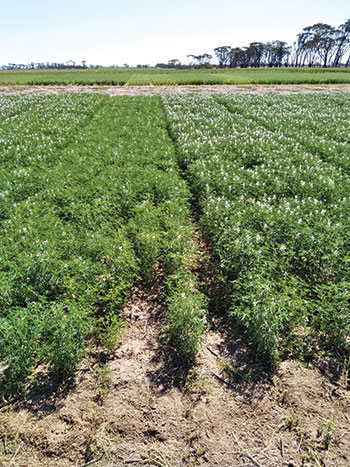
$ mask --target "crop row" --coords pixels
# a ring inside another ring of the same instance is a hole
[[[200,207],[202,226],[217,255],[227,289],[229,314],[245,329],[261,357],[273,368],[277,363],[281,352],[311,354],[321,335],[327,335],[339,352],[349,352],[350,316],[348,305],[350,290],[350,238],[349,231],[350,201],[349,197],[350,177],[342,161],[343,154],[332,148],[332,140],[329,151],[305,144],[297,125],[293,125],[293,110],[286,116],[287,124],[283,125],[283,98],[279,98],[280,106],[275,106],[278,117],[274,116],[274,108],[265,109],[272,98],[256,100],[257,110],[261,101],[265,112],[255,112],[249,105],[255,97],[220,97],[216,99],[196,96],[165,96],[163,101],[168,116],[170,129],[178,148],[179,158]],[[313,109],[313,96],[307,96],[308,106]],[[333,104],[333,112],[337,113],[337,100]],[[313,130],[314,140],[319,138],[317,131]],[[288,98],[284,98],[288,109]],[[317,113],[312,119],[317,121]]]
[[[192,229],[189,219],[189,192],[178,172],[174,148],[167,132],[162,106],[158,98],[125,98],[111,99],[105,96],[65,96],[33,97],[27,110],[24,102],[22,114],[4,111],[0,129],[3,165],[6,171],[1,175],[0,204],[2,236],[0,240],[0,358],[6,366],[6,380],[11,391],[21,387],[33,368],[40,363],[47,363],[55,374],[65,374],[72,370],[83,354],[88,339],[93,337],[107,347],[116,345],[121,324],[119,312],[135,277],[151,280],[159,267],[164,267],[167,273],[166,294],[169,309],[166,326],[167,339],[183,357],[191,358],[198,348],[198,340],[205,328],[205,299],[196,289],[196,281],[187,264],[195,253],[192,240]]]
[[[218,101],[224,104],[231,112],[241,114],[243,118],[251,119],[272,131],[291,137],[296,143],[301,144],[309,152],[316,154],[323,160],[349,171],[350,165],[348,154],[350,149],[350,139],[348,119],[348,108],[350,100],[349,95],[344,93],[325,94],[310,96],[300,94],[289,96],[283,96],[271,94],[263,97],[259,96],[248,96],[244,99],[239,96],[234,99],[224,96],[219,96]]]

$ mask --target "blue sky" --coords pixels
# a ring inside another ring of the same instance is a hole
[[[303,27],[321,22],[337,26],[350,17],[350,0],[295,0],[291,1],[273,0],[266,1],[258,0],[241,1],[231,0],[150,0],[146,1],[136,0],[93,0],[0,0],[0,64],[55,61],[62,62],[69,60],[105,65],[140,64],[154,64],[176,58],[187,64],[187,55],[209,53],[214,55],[213,49],[220,45],[243,46],[255,41],[283,40],[291,44]]]

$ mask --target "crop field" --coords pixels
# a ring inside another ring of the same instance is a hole
[[[350,342],[349,283],[349,221],[350,205],[348,96],[340,94],[332,96],[256,96],[204,98],[194,97],[169,97],[164,99],[172,134],[177,143],[180,160],[199,205],[201,213],[201,224],[217,255],[228,297],[227,312],[242,325],[254,343],[258,354],[268,365],[275,366],[282,352],[313,353],[317,347],[317,339],[322,335],[327,337],[339,352],[348,355]]]
[[[27,70],[0,70],[0,85],[43,85],[64,84],[131,85],[196,85],[205,84],[209,85],[222,84],[313,84],[350,83],[350,68],[306,68],[274,68],[220,69],[172,69],[150,68],[143,69],[135,68],[115,68],[56,70],[41,69]]]
[[[1,267],[1,295],[0,346],[1,360],[8,365],[7,380],[11,388],[22,385],[32,368],[40,362],[49,364],[54,372],[61,375],[70,371],[81,357],[87,338],[93,335],[107,348],[114,347],[121,324],[117,313],[135,277],[151,280],[155,273],[155,267],[160,257],[167,271],[167,297],[169,309],[167,328],[169,338],[183,356],[189,357],[197,348],[198,336],[205,328],[204,298],[192,287],[195,281],[185,264],[193,250],[189,217],[189,190],[179,174],[173,145],[167,134],[166,123],[160,100],[147,98],[113,100],[99,96],[92,97],[67,95],[63,97],[22,97],[1,99],[1,150],[2,166],[0,186],[2,238],[0,243]]]
[[[0,241],[0,358],[4,367],[7,390],[13,393],[22,388],[38,365],[45,365],[60,377],[70,373],[82,357],[90,341],[111,350],[116,346],[123,326],[120,310],[134,281],[152,282],[161,269],[165,276],[164,293],[168,311],[163,323],[165,340],[183,360],[193,361],[209,325],[210,298],[203,293],[193,266],[198,257],[194,236],[193,212],[212,254],[214,273],[223,293],[220,307],[234,328],[239,330],[268,369],[275,369],[286,354],[310,360],[321,348],[330,350],[342,359],[350,357],[350,166],[349,95],[341,93],[314,95],[254,95],[205,97],[194,95],[143,97],[114,97],[66,93],[58,96],[24,95],[0,96],[0,218],[2,234]]]

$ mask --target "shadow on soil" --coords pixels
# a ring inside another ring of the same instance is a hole
[[[336,357],[330,356],[326,356],[319,361],[318,368],[321,374],[327,378],[332,384],[337,384],[343,375],[346,369],[344,364],[339,361]]]
[[[56,411],[60,402],[72,391],[76,388],[76,383],[75,378],[73,375],[67,378],[63,381],[53,377],[49,374],[43,373],[38,373],[30,386],[26,395],[18,396],[14,399],[9,399],[8,401],[12,406],[14,411],[27,410],[31,412],[39,419],[43,418],[50,413]],[[4,400],[3,398],[4,404],[0,404],[0,409],[7,405],[5,397]]]
[[[236,395],[243,395],[246,403],[263,397],[273,383],[271,375],[267,373],[262,364],[256,360],[254,353],[244,338],[244,331],[240,328],[227,317],[226,311],[228,307],[228,295],[224,281],[217,276],[218,264],[211,250],[200,231],[196,230],[194,237],[199,250],[199,260],[192,268],[192,272],[198,276],[200,286],[199,290],[209,298],[209,330],[203,341],[201,353],[197,361],[192,364],[181,360],[172,349],[164,345],[158,347],[151,361],[151,365],[146,373],[155,394],[165,394],[175,387],[181,390],[186,390],[186,385],[194,370],[198,366],[207,374],[217,379],[222,386]],[[157,319],[162,320],[165,314],[158,314]],[[192,217],[196,220],[195,210]]]
[[[8,404],[13,406],[13,411],[20,411],[24,409],[32,413],[37,419],[41,419],[59,409],[60,405],[70,393],[75,391],[78,387],[80,377],[87,372],[93,372],[95,367],[101,364],[105,364],[109,360],[114,358],[113,352],[106,352],[103,350],[96,350],[90,354],[90,362],[88,367],[81,368],[63,378],[58,378],[51,373],[46,371],[38,371],[32,378],[24,395],[19,395],[13,399],[7,400],[5,396],[0,391],[0,396],[3,396],[3,404],[0,404],[0,410]]]
[[[215,359],[218,370],[218,374],[214,375],[218,380],[224,386],[235,395],[244,396],[244,402],[249,403],[263,398],[266,392],[268,392],[274,384],[272,374],[267,372],[263,365],[256,359],[253,351],[242,337],[243,332],[236,327],[235,324],[224,318],[220,318],[218,322],[213,324],[213,332],[219,336],[218,342],[215,349],[207,347]]]
[[[204,374],[216,379],[221,386],[235,395],[244,396],[244,403],[248,404],[263,398],[274,384],[272,377],[255,358],[251,350],[243,340],[232,332],[231,325],[223,320],[216,319],[212,324],[211,328],[203,343],[203,349],[197,361],[191,365],[181,360],[172,349],[165,346],[160,346],[151,361],[151,367],[146,371],[154,394],[161,395],[168,393],[175,387],[185,392],[189,382],[197,367],[199,374]]]
[[[215,273],[220,270],[217,259],[207,246],[206,259],[198,269],[201,285],[201,290],[209,299],[209,318],[211,322],[209,335],[216,336],[213,343],[207,345],[207,350],[211,353],[213,366],[217,366],[219,372],[214,375],[221,384],[237,395],[243,395],[247,403],[258,398],[262,398],[273,384],[272,374],[267,372],[262,363],[256,359],[254,351],[249,345],[243,329],[227,316],[229,305],[228,291],[225,285],[225,281],[220,279]]]
[[[185,362],[176,355],[172,349],[166,346],[160,346],[151,361],[152,367],[147,372],[147,377],[148,377],[152,388],[155,393],[160,395],[169,392],[174,387],[181,389],[184,385],[188,374],[192,366],[192,365]]]

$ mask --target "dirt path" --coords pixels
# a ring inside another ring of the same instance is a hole
[[[85,92],[89,93],[100,92],[113,96],[122,95],[138,96],[136,95],[156,95],[164,93],[171,94],[198,93],[204,95],[208,95],[220,93],[245,93],[262,94],[270,92],[281,94],[289,94],[298,92],[307,93],[332,92],[337,91],[350,92],[350,84],[311,84],[289,85],[285,84],[277,85],[256,85],[252,84],[232,85],[153,85],[133,86],[125,85],[121,86],[79,85],[61,85],[0,85],[0,95],[6,94],[29,93],[57,94],[65,92],[69,92],[80,93]]]

